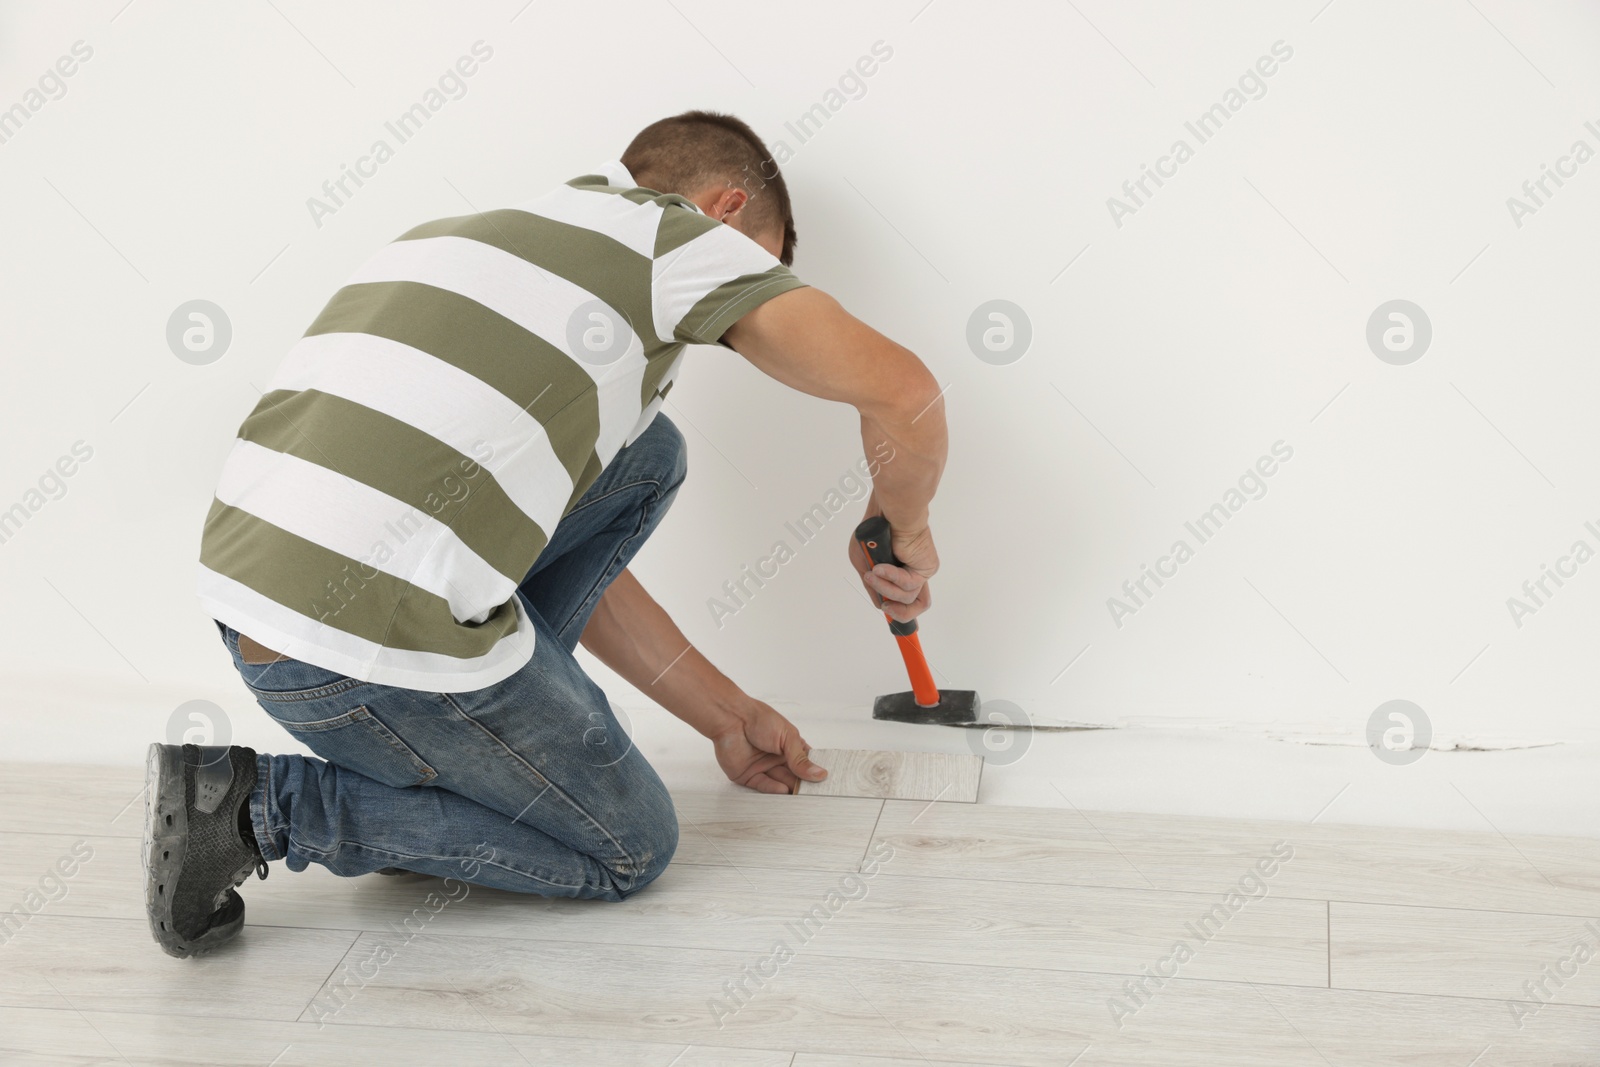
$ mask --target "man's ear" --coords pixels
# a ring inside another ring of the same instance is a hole
[[[748,193],[740,188],[728,187],[715,195],[711,208],[705,213],[710,217],[727,222],[731,216],[735,216],[749,201]]]

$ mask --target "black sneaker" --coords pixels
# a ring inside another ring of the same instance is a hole
[[[203,954],[238,935],[244,920],[244,902],[235,890],[253,871],[266,878],[267,865],[248,828],[248,801],[256,779],[256,752],[246,747],[154,744],[148,748],[144,848],[147,911],[153,937],[167,954],[181,958]]]

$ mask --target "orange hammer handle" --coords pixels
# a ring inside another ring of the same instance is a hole
[[[919,706],[930,707],[938,704],[940,695],[920,644],[920,639],[916,632],[895,635],[909,676],[915,701]]]
[[[940,695],[921,647],[916,620],[898,622],[885,613],[891,632],[895,635],[910,679],[915,700],[919,706],[932,707],[939,703]],[[855,537],[867,557],[873,564],[886,563],[897,566],[904,566],[893,554],[889,522],[880,515],[863,520],[855,530]]]

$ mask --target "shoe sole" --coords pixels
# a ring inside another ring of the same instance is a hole
[[[174,927],[171,913],[173,896],[167,889],[175,886],[185,858],[188,839],[183,746],[152,743],[147,752],[143,862],[146,874],[146,907],[152,936],[165,953],[178,958],[187,958],[204,954],[236,936],[243,925],[242,913],[237,919],[211,928],[198,938],[188,939],[179,935]]]

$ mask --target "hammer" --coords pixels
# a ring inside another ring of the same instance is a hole
[[[969,690],[940,691],[935,684],[920,643],[917,621],[899,622],[886,614],[890,630],[895,636],[912,685],[912,691],[877,696],[872,713],[875,719],[918,724],[947,725],[963,725],[975,723],[981,702],[976,692]],[[861,521],[853,535],[873,565],[882,563],[903,566],[892,550],[890,523],[881,515]]]

